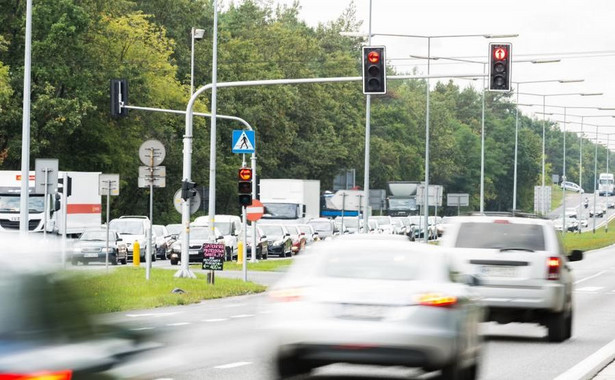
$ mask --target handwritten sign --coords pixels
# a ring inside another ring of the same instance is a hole
[[[225,245],[216,243],[204,243],[201,249],[203,250],[203,262],[202,269],[207,270],[223,270],[223,266],[225,250]]]

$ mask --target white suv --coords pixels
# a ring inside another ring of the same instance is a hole
[[[127,255],[129,260],[133,260],[134,243],[136,240],[139,244],[139,254],[141,262],[145,262],[145,256],[147,248],[147,242],[146,237],[149,233],[150,225],[150,221],[148,217],[134,216],[122,216],[122,217],[109,221],[109,228],[118,232],[122,240],[126,243],[127,249]],[[152,242],[152,261],[156,261],[156,257],[155,242]]]
[[[572,251],[568,257],[551,221],[543,219],[501,216],[470,216],[454,218],[454,222],[448,225],[440,243],[442,247],[455,248],[450,251],[452,266],[456,272],[473,275],[479,280],[480,285],[475,288],[482,298],[489,311],[487,319],[498,323],[525,322],[539,323],[547,327],[549,341],[560,342],[570,338],[572,333],[573,301],[573,278],[568,262],[582,260],[583,255],[582,251]]]

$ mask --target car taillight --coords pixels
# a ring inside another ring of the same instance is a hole
[[[70,380],[72,377],[72,370],[62,370],[58,371],[45,371],[30,373],[0,373],[0,380]]]
[[[457,298],[453,296],[445,295],[437,293],[429,293],[420,295],[418,300],[421,305],[428,306],[433,306],[446,307],[454,305],[457,303]]]
[[[560,274],[561,261],[559,257],[549,257],[547,263],[548,268],[547,279],[550,280],[559,280]]]
[[[270,298],[276,301],[281,302],[288,302],[297,301],[301,299],[303,295],[302,289],[296,288],[290,288],[288,289],[284,289],[274,290],[269,293]]]

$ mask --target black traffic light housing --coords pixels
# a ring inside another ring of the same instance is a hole
[[[112,79],[110,82],[110,94],[111,112],[111,116],[116,117],[123,117],[128,116],[128,109],[124,107],[128,102],[128,83],[126,79]]]
[[[185,180],[182,183],[181,193],[181,197],[184,201],[188,201],[189,200],[196,195],[197,190],[196,189],[197,183]]]
[[[70,197],[72,194],[72,177],[68,176],[66,177],[67,179],[66,184],[64,184],[64,178],[58,178],[57,183],[58,181],[58,185],[62,185],[63,186],[58,186],[57,191],[57,193],[63,193],[66,189],[66,197]]]
[[[489,43],[489,91],[498,91],[507,92],[511,91],[511,80],[512,58],[512,43]]]
[[[238,198],[240,206],[244,206],[243,207],[251,205],[252,201],[252,179],[253,177],[252,168],[243,167],[238,170]]]
[[[363,94],[386,94],[386,76],[385,53],[385,46],[371,46],[362,48],[362,63],[363,85]]]

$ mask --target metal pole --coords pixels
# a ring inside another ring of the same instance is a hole
[[[425,123],[426,121],[425,130],[425,178],[424,180],[425,184],[423,197],[424,209],[424,218],[423,218],[425,226],[428,226],[428,219],[429,209],[428,204],[429,196],[428,198],[429,180],[429,161],[430,157],[429,148],[430,144],[429,140],[430,132],[430,83],[429,79],[430,71],[431,51],[430,44],[431,38],[427,37],[428,45],[427,47],[428,51],[427,69],[426,90],[426,110]],[[427,227],[425,227],[424,239],[425,243],[428,243],[428,237],[426,231]]]
[[[483,77],[482,92],[482,100],[481,123],[481,158],[480,191],[480,215],[484,214],[484,184],[485,150],[485,88],[485,77]],[[483,73],[485,73],[486,65],[483,65]]]
[[[546,96],[543,95],[543,109],[542,116],[543,114],[542,133],[542,160],[541,158],[542,166],[541,192],[541,214],[545,215],[546,211],[545,188],[545,102]]]
[[[30,117],[31,77],[31,47],[32,25],[32,0],[26,0],[26,25],[24,63],[24,80],[22,122],[22,132],[21,173],[20,212],[20,234],[24,235],[28,233],[29,205],[29,177],[30,155]]]
[[[564,107],[564,111],[563,134],[563,168],[562,181],[566,181],[566,107]],[[562,201],[562,207],[563,227],[562,234],[565,235],[567,230],[566,229],[566,187],[562,185],[562,192],[563,196]]]
[[[48,181],[49,169],[45,167],[44,171],[45,175],[45,179],[44,186],[45,184],[44,193],[44,208],[45,212],[44,213],[43,234],[44,238],[46,238],[47,229],[48,217],[49,210],[48,193]]]
[[[364,182],[364,188],[365,196],[363,200],[363,207],[364,211],[363,216],[366,226],[368,226],[369,214],[369,198],[370,162],[370,154],[371,114],[371,95],[367,94],[366,97],[366,120],[365,143]],[[372,11],[372,0],[369,1],[369,10],[368,45],[371,45]],[[365,233],[369,233],[369,228],[366,228]]]
[[[252,199],[257,199],[256,168],[256,155],[253,153],[251,156],[252,180]],[[252,233],[253,241],[252,248],[253,246],[252,262],[255,263],[256,261],[257,233],[256,235],[256,221],[252,221]],[[245,239],[245,232],[244,237]],[[231,255],[232,257],[232,252]]]
[[[247,222],[246,207],[242,205],[242,223],[243,227],[242,231],[243,237],[242,241],[245,243],[242,246],[242,253],[241,251],[242,257],[242,273],[243,281],[247,283],[247,226]],[[252,257],[256,257],[256,246],[253,246],[251,250]]]
[[[153,173],[151,174],[150,181],[150,203],[149,208],[150,220],[149,231],[147,235],[148,239],[147,238],[146,261],[146,280],[150,280],[150,274],[152,262],[152,252],[153,222]],[[152,172],[154,167],[151,167]]]
[[[110,197],[110,191],[111,181],[107,181],[107,185],[106,214],[106,245],[105,266],[107,273],[108,271],[108,264],[109,256],[108,258],[109,246],[109,219]],[[134,259],[134,250],[133,252],[133,261]]]
[[[195,29],[196,28],[192,27],[191,32],[191,65],[190,86],[190,94],[192,95],[194,92],[194,41],[194,37]]]
[[[595,141],[594,146],[595,144],[595,155],[594,176],[594,192],[593,196],[594,200],[593,205],[593,233],[595,233],[596,229],[596,195],[598,190],[597,187],[597,157],[598,135],[598,128],[596,125]]]
[[[517,88],[516,101],[517,107],[516,107],[515,130],[515,138],[514,159],[514,163],[513,186],[513,200],[512,209],[514,213],[517,208],[516,204],[517,196],[517,176],[518,154],[518,140],[519,118],[519,110],[518,106],[519,102],[519,83],[517,83]]]
[[[212,235],[214,235],[215,229],[215,217],[216,211],[215,207],[216,191],[216,139],[217,129],[216,131],[217,95],[217,35],[218,37],[217,29],[218,23],[217,0],[213,0],[214,13],[212,59],[212,83],[211,112],[212,116],[211,119],[210,152],[210,174],[209,179],[210,183],[209,190],[209,224]],[[244,245],[246,243],[244,239]]]
[[[579,155],[579,185],[582,189],[583,188],[582,181],[582,158],[583,136],[583,124],[584,118],[585,117],[581,116],[581,131]],[[579,213],[581,213],[583,209],[582,206],[582,202],[583,196],[580,192],[579,201]],[[581,225],[579,225],[579,233],[581,233]]]

